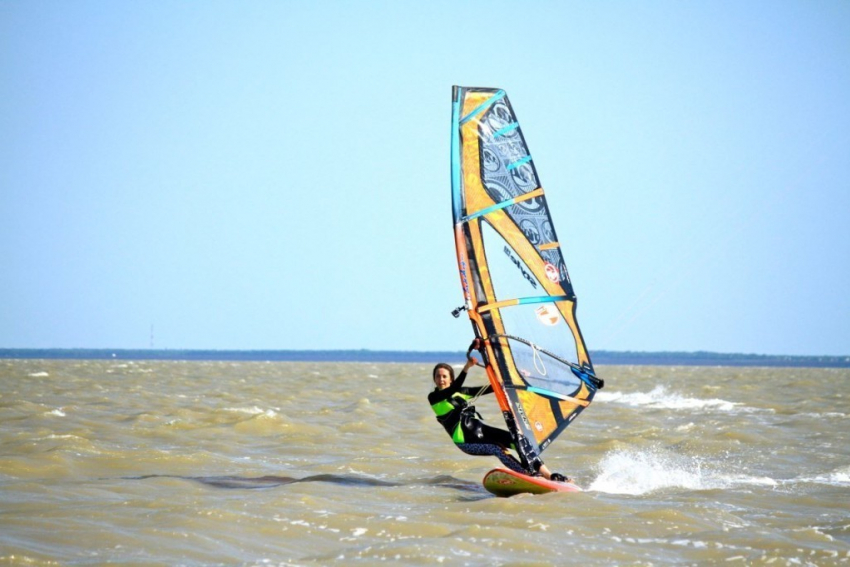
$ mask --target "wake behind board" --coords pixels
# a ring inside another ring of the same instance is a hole
[[[509,497],[520,493],[541,494],[555,492],[578,492],[583,491],[578,486],[570,482],[565,483],[548,480],[542,477],[533,477],[502,468],[497,468],[487,473],[482,481],[486,490],[499,497]]]

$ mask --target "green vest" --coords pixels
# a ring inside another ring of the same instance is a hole
[[[431,405],[432,409],[438,418],[441,418],[446,416],[458,408],[448,400],[443,400],[439,402]],[[465,439],[460,419],[453,431],[452,437],[453,441],[457,444],[465,443]],[[464,401],[467,401],[473,398],[473,396],[459,392],[452,395],[453,398],[458,398]]]

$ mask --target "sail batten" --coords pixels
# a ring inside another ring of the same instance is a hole
[[[547,397],[557,398],[557,399],[581,405],[585,407],[591,403],[587,400],[583,400],[567,396],[554,392],[540,388],[528,387],[528,390],[537,394]]]
[[[452,134],[452,193],[455,241],[465,305],[476,335],[485,340],[485,366],[497,398],[523,456],[528,462],[540,454],[591,402],[602,382],[596,376],[575,316],[576,298],[537,171],[520,126],[505,90],[499,89],[457,87],[453,89]]]
[[[552,303],[560,301],[567,301],[571,298],[567,296],[539,296],[535,297],[527,297],[508,299],[490,304],[481,304],[476,308],[479,314],[496,309],[501,309],[509,307],[539,303]]]

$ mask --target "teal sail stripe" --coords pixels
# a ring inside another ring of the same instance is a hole
[[[559,399],[567,401],[571,401],[571,398],[561,394],[547,390],[531,386],[527,386],[526,390],[547,397]]]
[[[508,165],[507,168],[509,171],[521,166],[531,161],[531,157],[532,156],[528,155],[523,158],[519,160]]]
[[[500,129],[493,133],[492,138],[497,138],[502,136],[513,130],[517,129],[520,125],[516,122],[514,122]]]
[[[460,124],[463,125],[478,114],[485,110],[494,103],[504,97],[506,93],[502,90],[499,90],[496,94],[473,110],[468,115],[464,117],[460,120]]]

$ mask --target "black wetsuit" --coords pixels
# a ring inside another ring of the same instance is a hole
[[[486,425],[475,412],[474,406],[469,406],[467,402],[477,396],[493,393],[492,385],[481,387],[463,387],[467,374],[463,370],[448,388],[441,390],[435,388],[428,396],[428,400],[439,421],[444,427],[460,450],[470,455],[494,455],[507,467],[517,472],[529,474],[519,461],[507,451],[513,444],[512,435],[507,431]]]

